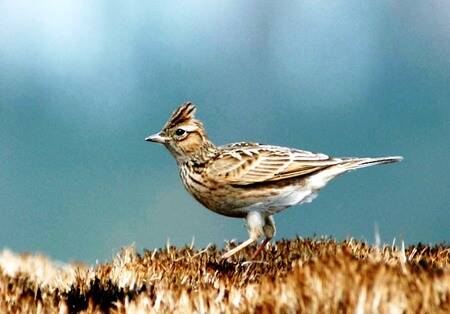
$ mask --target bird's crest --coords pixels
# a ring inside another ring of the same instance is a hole
[[[184,122],[193,119],[196,111],[196,109],[195,105],[191,102],[185,102],[178,108],[173,112],[171,116],[167,122],[165,126],[166,129],[171,128]]]

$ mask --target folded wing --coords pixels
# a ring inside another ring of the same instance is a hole
[[[250,143],[239,143],[223,147],[223,152],[209,165],[207,174],[216,181],[228,184],[241,185],[246,185],[268,181],[274,181],[301,176],[312,173],[333,165],[341,163],[343,159],[335,159],[323,154],[318,154],[306,151],[273,146],[261,145]]]

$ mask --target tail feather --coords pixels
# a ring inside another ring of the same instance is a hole
[[[403,160],[403,157],[399,156],[387,156],[389,157],[369,158],[358,158],[354,157],[342,158],[342,162],[335,165],[329,167],[311,176],[309,180],[314,190],[315,189],[320,189],[326,185],[330,180],[342,174],[352,170],[363,168],[375,165],[391,163],[396,162]]]
[[[398,162],[404,159],[403,158],[402,156],[387,156],[389,157],[369,158],[350,158],[348,159],[348,163],[344,162],[342,165],[345,167],[349,168],[345,171],[356,169],[367,167],[380,164],[384,164]]]

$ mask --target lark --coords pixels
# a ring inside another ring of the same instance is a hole
[[[312,201],[320,190],[331,180],[351,170],[377,165],[401,161],[403,157],[397,156],[374,158],[342,157],[338,158],[319,153],[315,153],[303,150],[248,142],[242,142],[219,146],[214,145],[209,139],[201,121],[195,118],[196,106],[190,102],[186,102],[174,111],[160,132],[146,138],[145,140],[163,144],[170,152],[176,160],[184,187],[195,199],[207,208],[221,215],[245,219],[249,235],[249,239],[225,253],[221,258],[228,258],[264,236],[264,239],[253,255],[253,259],[261,252],[269,241],[274,237],[276,230],[273,216],[288,207]]]

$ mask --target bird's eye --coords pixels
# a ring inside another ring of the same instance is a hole
[[[180,128],[176,130],[175,133],[177,136],[182,136],[185,132],[186,131]]]

